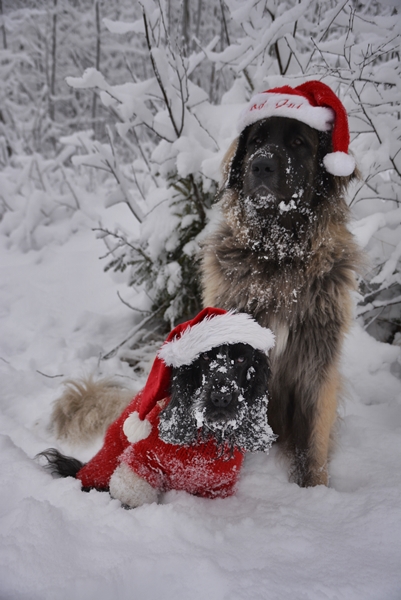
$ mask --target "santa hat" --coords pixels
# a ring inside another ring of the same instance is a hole
[[[179,325],[172,330],[157,355],[151,370],[145,387],[140,394],[139,406],[128,417],[124,422],[123,430],[129,442],[134,443],[146,438],[150,434],[152,426],[146,418],[159,401],[163,400],[168,395],[172,368],[191,364],[199,355],[210,350],[214,347],[224,344],[246,343],[267,354],[274,345],[274,335],[270,330],[262,327],[247,314],[243,313],[237,313],[216,308],[204,308],[194,319]]]
[[[287,86],[275,88],[256,94],[251,100],[248,106],[241,112],[238,124],[239,132],[243,131],[247,126],[263,119],[274,116],[292,118],[302,122],[319,131],[332,131],[333,152],[326,155],[323,160],[326,170],[333,175],[340,176],[348,176],[352,174],[355,168],[355,159],[347,153],[350,140],[347,113],[341,101],[327,85],[318,81],[310,81],[294,88]]]

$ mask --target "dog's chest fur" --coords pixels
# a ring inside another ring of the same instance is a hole
[[[280,260],[259,248],[253,249],[245,244],[240,244],[238,233],[225,221],[209,238],[203,257],[203,270],[208,284],[204,286],[205,292],[204,301],[206,305],[213,305],[228,309],[234,308],[252,314],[261,325],[272,329],[276,336],[276,347],[271,358],[279,355],[285,348],[290,330],[294,334],[301,327],[303,322],[313,320],[318,327],[326,327],[326,321],[332,323],[342,319],[344,302],[348,302],[348,290],[354,286],[353,268],[355,263],[353,251],[350,251],[350,235],[345,226],[336,224],[328,227],[326,235],[321,237],[324,241],[318,248],[305,244],[305,251],[298,256]]]

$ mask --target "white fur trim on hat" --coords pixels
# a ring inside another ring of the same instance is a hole
[[[333,175],[338,176],[343,176],[343,177],[351,175],[354,172],[356,164],[354,158],[348,154],[344,152],[337,151],[332,153],[327,154],[323,159],[324,165],[327,171]]]
[[[281,117],[292,118],[302,122],[319,131],[327,131],[331,130],[335,117],[335,113],[331,108],[320,106],[312,106],[306,98],[302,96],[282,93],[275,93],[264,92],[255,95],[247,106],[240,115],[238,123],[238,131],[240,132],[248,126],[262,119],[274,116]]]
[[[164,344],[158,353],[158,357],[164,361],[166,365],[176,367],[191,364],[202,352],[206,352],[217,346],[224,344],[246,343],[267,354],[274,345],[275,339],[274,335],[270,330],[260,326],[250,315],[243,313],[226,312],[228,313],[207,318],[185,330],[180,337]]]
[[[151,423],[147,419],[141,420],[137,411],[133,411],[127,418],[124,422],[123,427],[123,431],[127,438],[130,443],[135,443],[142,440],[147,438],[151,432],[152,428]]]

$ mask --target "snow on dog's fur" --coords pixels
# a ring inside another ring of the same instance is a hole
[[[267,355],[274,344],[274,334],[256,323],[250,316],[243,313],[236,314],[213,308],[206,308],[191,321],[177,326],[169,335],[156,357],[145,386],[108,428],[102,449],[85,465],[50,448],[39,455],[47,459],[47,467],[55,474],[75,477],[81,481],[83,489],[109,490],[111,495],[130,507],[157,500],[158,493],[172,489],[184,490],[193,494],[211,498],[229,496],[234,492],[245,451],[268,451],[275,438],[267,419],[269,365]],[[76,415],[82,416],[86,411],[79,412],[79,395],[84,405],[88,389],[96,391],[96,386],[92,383],[73,386],[74,430],[77,430]],[[57,403],[56,415],[62,414],[63,430],[67,434],[68,428],[61,400]],[[110,387],[109,382],[102,382],[97,389],[101,392]],[[89,404],[92,410],[95,404],[93,396],[89,396]],[[71,397],[66,394],[64,398],[71,409]],[[82,419],[78,419],[78,431],[82,434]]]
[[[171,489],[183,489],[197,495],[208,497],[224,497],[232,494],[238,479],[244,451],[268,451],[275,438],[267,422],[267,383],[269,375],[268,359],[265,354],[245,343],[220,346],[202,354],[191,364],[173,368],[168,401],[159,402],[156,411],[148,417],[150,422],[158,427],[147,438],[126,446],[119,445],[122,425],[127,419],[127,410],[107,431],[103,450],[86,465],[51,448],[40,455],[47,459],[47,466],[55,475],[79,477],[85,490],[92,488],[107,490],[127,507],[135,507],[146,502],[157,501],[159,493]],[[91,392],[108,392],[109,382],[90,383]],[[88,386],[82,383],[79,388],[84,392],[81,398],[84,403]],[[111,473],[107,473],[108,463],[112,464]],[[159,472],[154,474],[155,464]],[[113,450],[117,444],[117,453]]]
[[[356,287],[354,271],[361,265],[360,251],[347,227],[349,212],[344,196],[350,182],[356,175],[354,159],[347,153],[349,136],[346,113],[340,102],[329,88],[320,82],[309,82],[293,89],[286,86],[260,94],[249,105],[242,120],[242,131],[229,150],[223,163],[224,183],[220,198],[222,218],[215,231],[204,241],[202,271],[204,304],[247,312],[261,325],[270,328],[276,336],[276,345],[271,355],[269,420],[291,459],[291,479],[303,487],[328,483],[328,456],[332,429],[336,418],[337,398],[341,385],[338,365],[343,340],[351,322],[352,308],[351,293]],[[314,100],[309,103],[301,93]]]

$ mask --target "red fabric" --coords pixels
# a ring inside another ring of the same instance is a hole
[[[138,410],[140,419],[143,420],[149,412],[153,409],[157,402],[167,396],[169,389],[171,373],[171,368],[165,365],[163,361],[156,357],[151,370],[145,387],[142,393],[142,399]],[[178,325],[171,331],[164,343],[168,343],[174,339],[180,337],[185,330],[202,321],[206,318],[227,313],[222,309],[208,307],[204,309],[193,319]]]
[[[122,429],[125,420],[133,411],[138,409],[141,399],[141,391],[131,402],[116,421],[111,424],[106,433],[103,446],[100,450],[76,475],[77,479],[80,479],[84,487],[94,487],[100,490],[108,490],[110,478],[116,468],[120,462],[120,457],[123,451],[130,445]]]
[[[152,424],[152,431],[147,438],[129,446],[123,453],[121,459],[153,487],[162,491],[167,491],[172,489],[183,490],[195,495],[209,498],[226,497],[233,494],[238,480],[243,459],[243,453],[236,448],[231,455],[227,448],[221,457],[221,449],[216,445],[215,440],[211,438],[205,442],[199,441],[191,446],[182,446],[164,443],[159,437],[158,433],[159,413],[167,403],[167,398],[164,403],[159,403],[149,414],[147,418]]]
[[[313,80],[304,83],[294,88],[292,88],[288,85],[271,89],[265,91],[265,93],[272,93],[296,95],[300,95],[307,99],[312,106],[318,106],[331,108],[335,114],[335,118],[332,133],[333,152],[341,151],[347,154],[350,141],[347,113],[341,101],[329,86],[319,81]]]
[[[318,81],[310,81],[298,86],[298,90],[310,97],[310,102],[314,102],[318,106],[322,106],[332,108],[335,113],[335,118],[332,132],[333,152],[339,151],[347,153],[350,141],[350,137],[348,123],[348,117],[345,109],[342,103],[330,87],[323,83]]]
[[[167,397],[169,390],[171,370],[162,360],[156,357],[144,389],[135,397],[121,415],[109,428],[106,433],[103,448],[76,474],[84,487],[93,487],[107,491],[111,476],[121,461],[125,462],[139,475],[145,479],[155,488],[166,491],[170,489],[186,490],[190,493],[206,497],[227,496],[233,493],[244,455],[236,449],[231,456],[226,454],[223,458],[219,457],[220,451],[213,440],[202,442],[187,447],[163,443],[158,437],[158,418],[161,408],[159,403]],[[136,410],[141,420],[148,419],[152,425],[152,431],[148,437],[132,444],[128,440],[123,430],[125,419]],[[205,308],[192,320],[179,325],[171,331],[165,343],[181,336],[184,331],[208,317],[225,314],[225,310],[213,308]]]
[[[110,426],[106,434],[104,445],[97,455],[78,472],[77,478],[81,480],[83,486],[107,490],[111,475],[122,460],[136,473],[156,489],[166,491],[173,489],[182,490],[195,495],[210,498],[231,496],[234,492],[243,460],[243,453],[235,448],[232,454],[227,450],[223,455],[212,438],[205,442],[200,441],[190,446],[167,444],[160,439],[158,433],[159,414],[168,399],[163,402],[159,402],[147,416],[152,425],[152,431],[147,438],[133,444],[129,443],[122,429],[124,421],[133,410],[137,410],[141,400],[141,394],[139,394],[116,421]]]

